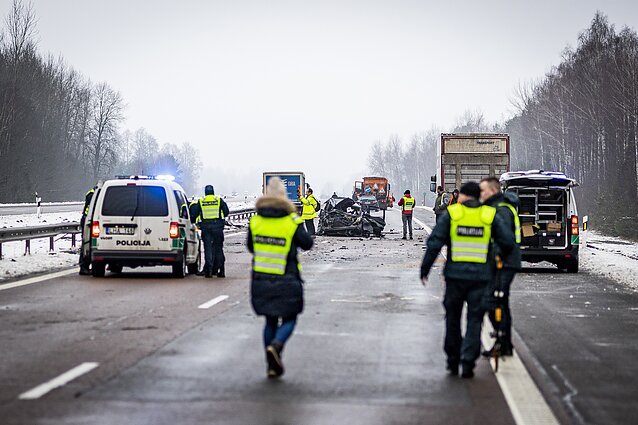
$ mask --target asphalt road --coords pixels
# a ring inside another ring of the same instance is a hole
[[[71,275],[0,292],[0,416],[2,424],[176,424],[449,424],[511,424],[515,422],[488,362],[480,361],[474,381],[446,377],[443,338],[442,280],[436,270],[425,290],[417,279],[425,232],[418,229],[416,241],[400,241],[398,212],[391,212],[385,239],[318,238],[315,250],[302,255],[307,306],[285,351],[286,374],[279,382],[266,379],[261,335],[263,320],[254,316],[249,303],[249,255],[245,252],[242,235],[227,237],[227,279],[189,277],[179,281],[160,268],[131,271],[99,279]],[[636,296],[612,282],[599,280],[585,272],[575,275],[533,270],[519,276],[513,296],[517,350],[562,423],[629,424],[638,413],[636,387]],[[85,362],[97,362],[100,366],[36,400],[18,400],[19,395]],[[207,310],[197,306],[224,294],[227,298]],[[432,214],[419,209],[416,216],[432,227]]]
[[[576,424],[635,424],[638,417],[638,361],[638,293],[616,282],[596,276],[583,269],[577,274],[560,273],[556,268],[527,264],[523,271],[518,275],[512,288],[511,300],[516,347],[541,390],[552,406],[563,419]],[[417,217],[427,220],[432,214],[423,210],[417,210]]]
[[[425,291],[418,281],[417,267],[421,259],[424,232],[419,232],[422,241],[402,242],[396,232],[381,240],[318,238],[316,250],[302,256],[305,269],[306,309],[285,352],[287,373],[279,382],[266,379],[261,335],[263,319],[254,316],[249,303],[249,257],[243,246],[243,236],[227,238],[227,279],[172,279],[163,273],[131,272],[99,279],[74,275],[0,292],[2,327],[0,414],[4,424],[130,423],[139,424],[258,424],[420,424],[424,423],[467,424],[513,424],[513,419],[487,362],[480,363],[474,382],[446,376],[442,345],[443,334],[442,283],[435,278]],[[18,395],[84,362],[99,362],[99,367],[37,400],[18,400]],[[221,295],[230,297],[207,310],[198,309],[198,305]],[[392,228],[397,226],[400,216],[394,215]]]

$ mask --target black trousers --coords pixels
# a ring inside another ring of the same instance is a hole
[[[511,285],[517,272],[515,269],[504,268],[497,273],[496,277],[499,281],[491,282],[487,291],[486,296],[488,300],[488,316],[494,328],[496,329],[498,325],[495,318],[494,307],[495,309],[497,303],[493,296],[494,291],[498,288],[503,291],[504,295],[501,301],[502,305],[502,317],[500,325],[500,330],[503,331],[503,336],[502,341],[506,349],[512,347],[511,337],[512,321],[509,298]]]
[[[462,364],[464,368],[473,369],[477,358],[480,356],[481,342],[480,337],[484,311],[483,301],[488,282],[458,280],[446,278],[446,289],[443,303],[446,313],[446,333],[444,347],[448,360],[448,365],[455,366]],[[461,331],[461,320],[464,303],[467,303],[467,324],[466,333],[463,338]]]
[[[305,219],[305,224],[307,232],[311,235],[315,235],[315,230],[314,219],[307,219],[306,221]]]
[[[204,250],[205,261],[204,270],[205,274],[216,274],[220,271],[224,271],[225,258],[223,250],[224,235],[223,231],[224,227],[216,223],[210,223],[202,222],[201,227]]]

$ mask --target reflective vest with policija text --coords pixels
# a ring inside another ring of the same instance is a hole
[[[303,221],[294,213],[284,217],[264,217],[259,215],[253,216],[250,220],[250,230],[252,235],[253,247],[253,271],[255,272],[281,276],[285,274],[288,258],[291,248],[294,235],[298,227]]]
[[[403,197],[403,204],[402,206],[404,211],[412,212],[413,209],[416,203],[415,199],[411,197],[410,198],[406,197]]]
[[[492,207],[484,205],[476,208],[471,208],[461,204],[455,204],[448,207],[451,221],[450,226],[451,252],[450,258],[452,262],[473,263],[478,263],[485,264],[488,260],[488,256],[491,240],[491,229],[496,213],[496,209]]]
[[[207,195],[200,200],[201,216],[201,220],[213,220],[222,218],[221,207],[221,199],[214,195]]]
[[[505,202],[502,202],[497,205],[500,207],[507,207],[511,212],[513,216],[514,220],[514,230],[516,242],[518,244],[520,244],[522,240],[521,237],[521,225],[519,216],[517,211],[515,207],[510,204]]]

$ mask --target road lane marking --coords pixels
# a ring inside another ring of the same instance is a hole
[[[248,232],[244,231],[239,231],[241,232],[236,232],[225,234],[225,238],[226,236],[227,238],[241,235],[244,235]]]
[[[517,425],[535,425],[540,424],[559,425],[559,422],[526,369],[515,350],[513,356],[499,359],[499,370],[494,374]],[[493,345],[493,340],[490,336],[493,329],[489,319],[485,316],[482,331],[482,342],[485,347]],[[494,370],[493,360],[489,361]]]
[[[214,298],[209,301],[198,306],[198,309],[207,309],[229,298],[229,296],[227,295],[221,295],[215,298]]]
[[[55,378],[19,395],[18,399],[25,400],[33,400],[41,397],[53,390],[60,387],[98,367],[99,363],[95,362],[84,362]]]
[[[0,285],[0,291],[14,288],[28,285],[60,277],[66,276],[72,274],[77,273],[77,268],[74,268],[44,275],[25,279],[20,280],[10,283]]]
[[[419,225],[425,229],[428,234],[430,234],[432,233],[432,229],[423,222],[415,217],[413,217],[413,220]]]

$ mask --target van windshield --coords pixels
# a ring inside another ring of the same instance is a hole
[[[132,186],[116,186],[108,187],[105,194],[102,209],[102,215],[107,216],[144,216],[159,217],[168,215],[168,208],[166,192],[164,188],[160,186]]]

